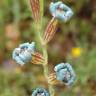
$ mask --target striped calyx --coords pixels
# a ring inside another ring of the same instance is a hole
[[[40,1],[38,0],[30,0],[31,7],[33,16],[34,21],[39,22],[41,18],[40,9]]]
[[[44,42],[47,43],[52,39],[58,27],[57,28],[58,24],[58,20],[53,17],[49,23],[48,24],[44,34]]]

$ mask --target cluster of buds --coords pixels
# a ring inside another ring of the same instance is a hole
[[[52,2],[50,5],[49,9],[51,13],[52,17],[52,18],[49,22],[47,26],[43,37],[43,41],[45,41],[42,43],[46,44],[52,39],[57,29],[58,25],[58,21],[60,20],[64,22],[66,22],[72,17],[73,13],[71,9],[66,5],[62,2]],[[35,42],[30,43],[32,44],[28,43],[24,43],[22,45],[21,43],[19,47],[14,49],[13,54],[13,58],[18,64],[23,65],[27,63],[28,62],[32,62],[34,64],[43,64],[45,60],[44,59],[43,55],[37,51],[35,49]],[[56,84],[61,82],[68,86],[72,85],[74,82],[76,78],[76,77],[75,73],[71,65],[67,63],[61,63],[57,65],[56,65],[54,69],[54,73],[53,73],[49,75],[49,80],[47,81],[51,84]],[[40,1],[38,0],[30,0],[32,10],[33,14],[33,18],[35,22],[37,22],[41,19],[40,8]],[[45,89],[41,88],[37,88],[32,94],[32,96],[50,96],[48,92]]]

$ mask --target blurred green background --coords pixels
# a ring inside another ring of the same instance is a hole
[[[63,62],[68,62],[73,65],[75,72],[76,70],[77,78],[76,83],[71,87],[73,88],[67,88],[66,86],[62,85],[58,85],[54,86],[56,91],[56,96],[96,96],[96,0],[62,0],[65,4],[69,5],[73,10],[74,11],[74,15],[72,19],[68,22],[67,23],[59,22],[58,30],[57,31],[54,37],[48,45],[49,65],[49,69],[50,73],[53,72],[53,69],[56,64]],[[36,47],[37,45],[37,49],[40,49],[37,38],[35,36],[35,29],[33,25],[32,13],[30,7],[29,0],[0,0],[0,96],[31,96],[32,90],[37,87],[42,87],[40,86],[47,88],[47,84],[43,75],[43,70],[42,66],[32,65],[33,64],[28,64],[22,67],[18,66],[18,64],[12,60],[12,53],[13,49],[17,47],[20,43],[27,42],[35,41],[37,42]],[[45,2],[45,8],[43,22],[43,31],[44,31],[49,21],[52,17],[49,11],[49,5],[51,1],[52,0],[44,0]]]

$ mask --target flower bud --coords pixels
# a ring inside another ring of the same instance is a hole
[[[32,55],[35,51],[35,43],[33,41],[31,44],[27,43],[20,44],[19,48],[15,48],[12,55],[14,60],[21,65],[23,65],[28,62],[31,61],[32,57]]]
[[[72,85],[74,82],[76,78],[75,72],[74,71],[71,65],[67,63],[61,63],[57,65],[56,65],[54,69],[56,73],[56,77],[58,81],[59,80],[65,83],[65,85]]]
[[[72,17],[73,13],[74,12],[70,9],[72,8],[70,8],[66,5],[59,1],[60,2],[57,2],[53,3],[53,1],[50,5],[50,8],[49,9],[53,17],[55,17],[55,18],[63,21],[66,22]]]
[[[33,91],[32,96],[49,96],[49,94],[45,89],[41,88],[37,88]]]

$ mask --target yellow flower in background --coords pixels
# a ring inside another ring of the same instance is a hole
[[[81,56],[82,51],[80,47],[73,47],[71,51],[72,57],[76,58]]]
[[[16,73],[19,74],[22,72],[21,68],[17,67],[15,70]]]

